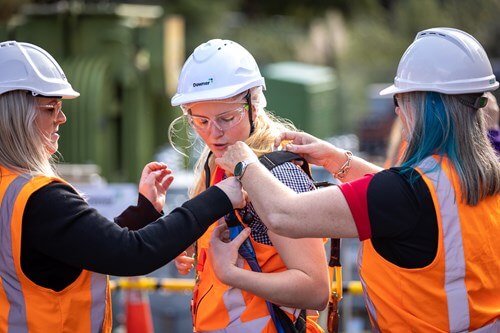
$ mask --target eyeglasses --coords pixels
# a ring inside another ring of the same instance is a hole
[[[393,95],[393,99],[394,105],[395,107],[399,107],[399,103],[396,96],[397,95]]]
[[[249,110],[249,104],[244,104],[246,105],[241,106],[234,110],[227,111],[219,115],[213,119],[201,116],[197,116],[189,114],[186,115],[187,120],[190,125],[197,130],[205,132],[209,130],[211,123],[221,131],[226,131],[240,123],[244,116],[245,112]]]
[[[58,101],[57,103],[51,104],[37,104],[37,108],[44,111],[49,112],[54,116],[58,115],[59,113],[62,109],[62,101]]]

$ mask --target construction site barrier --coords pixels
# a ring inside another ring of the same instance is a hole
[[[194,279],[172,278],[141,277],[132,279],[128,278],[119,278],[110,280],[110,287],[111,291],[136,289],[141,290],[150,291],[163,290],[175,292],[185,292],[192,291],[195,283]],[[343,293],[353,295],[362,295],[362,286],[360,281],[348,281],[343,283]]]

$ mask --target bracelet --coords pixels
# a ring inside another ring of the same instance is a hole
[[[344,163],[336,173],[332,173],[335,178],[342,179],[344,178],[350,169],[351,167],[351,163],[353,156],[352,152],[347,150],[346,149],[345,154],[347,158],[346,162]]]

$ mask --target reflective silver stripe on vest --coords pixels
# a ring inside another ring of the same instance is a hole
[[[473,333],[499,333],[500,331],[500,321],[498,320],[496,320],[496,321],[490,324],[476,330],[470,332]]]
[[[461,226],[456,203],[457,198],[454,189],[447,176],[441,167],[433,157],[428,157],[420,163],[420,167],[431,181],[434,185],[438,199],[443,231],[445,258],[445,289],[447,297],[448,311],[448,316],[450,332],[462,332],[468,330],[470,323],[469,307],[466,287],[465,282],[465,262]]]
[[[33,177],[24,175],[19,176],[10,183],[5,193],[0,206],[0,275],[7,299],[10,305],[8,317],[8,323],[9,332],[24,333],[28,332],[26,317],[26,307],[20,283],[17,276],[12,251],[11,226],[11,220],[15,202],[19,193],[25,184]]]
[[[91,331],[96,333],[102,331],[103,324],[106,311],[107,282],[107,276],[102,274],[92,273],[91,276],[91,293],[92,297],[91,312]]]
[[[32,176],[26,175],[21,175],[12,181],[6,190],[2,201],[0,204],[0,275],[7,299],[10,306],[8,317],[8,326],[9,332],[22,333],[28,333],[25,301],[21,285],[16,272],[12,250],[11,227],[11,221],[15,202],[23,186],[32,179]],[[99,274],[91,273],[91,292],[92,296],[91,313],[91,327],[92,333],[102,332],[102,330],[106,308],[107,284],[107,276]]]
[[[362,243],[359,247],[357,260],[358,262],[358,272],[360,277],[360,281],[362,285],[363,294],[368,313],[371,319],[372,323],[372,333],[380,333],[381,331],[378,325],[377,317],[377,313],[374,305],[367,293],[367,287],[361,273],[361,266],[363,254],[363,249],[364,245]]]
[[[241,332],[250,333],[261,333],[264,329],[270,320],[270,316],[266,316],[259,318],[255,319],[248,322],[235,324],[231,325],[226,328],[218,330],[204,331],[198,333],[243,333]]]
[[[259,333],[263,331],[270,319],[270,315],[259,318],[246,322],[242,322],[240,318],[244,310],[246,310],[246,305],[241,290],[236,288],[230,288],[223,294],[224,303],[229,315],[229,323],[227,327],[219,330],[203,331],[203,333],[238,333],[242,332],[249,333]]]

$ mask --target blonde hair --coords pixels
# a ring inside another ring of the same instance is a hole
[[[49,139],[36,124],[36,119],[39,114],[36,109],[36,98],[26,91],[18,90],[4,93],[0,95],[0,164],[6,168],[16,173],[20,174],[27,173],[35,176],[37,175],[56,176],[53,159],[46,149]]]
[[[253,111],[256,115],[254,122],[254,131],[245,141],[258,157],[273,150],[274,142],[275,138],[281,133],[288,130],[298,131],[290,120],[279,117],[265,110],[267,103],[261,87],[255,87],[250,89],[250,99]],[[211,174],[215,169],[215,159],[213,155],[209,157],[210,149],[206,146],[204,146],[199,158],[196,162],[194,168],[195,177],[192,185],[189,191],[189,196],[192,197],[205,190],[206,178],[204,169],[208,157],[208,164]],[[174,146],[172,138],[175,136],[176,131],[180,131],[180,129],[175,129],[173,125],[177,125],[183,116],[174,120],[169,128],[169,137],[170,143]],[[243,101],[248,92],[245,92],[224,100],[233,103],[239,101]],[[190,147],[194,146],[194,136],[188,137],[188,141],[191,141]],[[182,110],[188,110],[189,106],[184,106]],[[174,147],[178,152],[183,153]],[[183,125],[187,125],[184,120]]]

